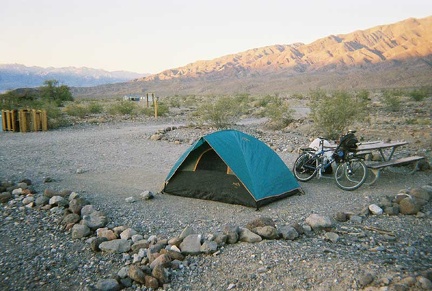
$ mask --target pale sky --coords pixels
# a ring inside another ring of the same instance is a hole
[[[359,0],[355,1],[345,0],[203,0],[11,0],[0,0],[0,64],[18,63],[28,66],[55,67],[87,67],[111,71],[123,70],[141,73],[158,73],[164,70],[180,67],[199,60],[208,60],[254,48],[278,44],[291,44],[297,42],[310,43],[317,39],[333,34],[343,34],[384,24],[394,23],[411,17],[422,18],[432,15],[432,1],[428,0]]]

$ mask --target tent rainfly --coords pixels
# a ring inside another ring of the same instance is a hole
[[[254,137],[235,130],[222,130],[202,137],[198,140],[178,159],[165,180],[163,192],[174,195],[211,200],[254,207],[258,208],[274,201],[293,195],[302,191],[296,179],[280,157],[267,145]]]

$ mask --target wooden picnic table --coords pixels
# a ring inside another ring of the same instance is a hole
[[[378,179],[382,171],[386,168],[391,168],[395,166],[408,165],[408,164],[413,166],[409,171],[402,172],[405,174],[410,174],[415,172],[418,168],[418,164],[420,160],[424,159],[424,157],[418,156],[410,156],[402,158],[397,159],[393,159],[394,154],[397,148],[408,144],[408,142],[404,141],[389,142],[377,141],[371,141],[369,142],[359,143],[356,151],[358,155],[359,154],[365,154],[370,153],[374,151],[378,151],[383,161],[377,162],[367,162],[366,164],[370,171],[369,174],[370,176],[368,180],[365,184],[371,185],[375,183]],[[335,144],[331,144],[328,148],[335,148],[338,146]]]

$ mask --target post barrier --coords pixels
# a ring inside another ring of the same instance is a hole
[[[2,125],[3,131],[21,132],[38,131],[47,131],[48,129],[47,115],[46,110],[26,109],[21,109],[19,110],[2,110]]]

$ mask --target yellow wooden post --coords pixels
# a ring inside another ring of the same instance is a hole
[[[31,123],[30,123],[32,126],[32,130],[34,131],[38,131],[38,118],[37,111],[34,109],[32,109],[31,112]]]
[[[10,127],[13,132],[19,131],[18,127],[17,129],[17,124],[19,121],[17,119],[18,111],[16,110],[11,110],[10,113]]]
[[[47,113],[46,110],[41,110],[41,115],[42,129],[43,131],[47,131],[48,129],[47,117]]]
[[[5,110],[2,110],[2,130],[5,131],[7,130],[6,125],[6,114]]]
[[[154,97],[153,101],[154,105],[155,118],[157,119],[158,115],[158,103],[156,99]]]
[[[12,114],[11,116],[12,111],[8,110],[6,112],[5,110],[6,116],[6,127],[8,131],[11,131],[12,129],[12,125],[11,120]]]
[[[24,111],[25,110],[19,110],[18,114],[19,116],[19,124],[20,130],[18,131],[22,132],[26,132],[27,130],[27,125],[26,127],[27,123],[26,117]]]

